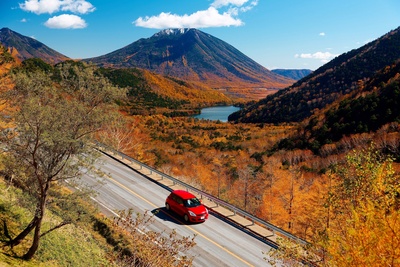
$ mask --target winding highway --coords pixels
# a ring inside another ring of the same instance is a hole
[[[269,266],[268,262],[263,259],[266,256],[261,253],[267,251],[272,248],[266,243],[253,236],[242,229],[231,224],[226,220],[218,215],[211,212],[209,218],[206,222],[199,224],[184,224],[183,219],[178,217],[174,214],[167,211],[164,206],[165,200],[169,193],[169,188],[156,183],[134,170],[110,157],[103,155],[101,159],[100,169],[110,177],[103,178],[86,175],[82,175],[82,181],[85,185],[90,186],[98,193],[94,198],[103,212],[107,215],[114,216],[116,211],[131,209],[135,212],[142,213],[148,211],[154,214],[154,222],[149,226],[150,230],[160,232],[164,231],[171,232],[174,228],[180,236],[196,236],[195,241],[197,245],[188,252],[194,257],[193,266],[232,266],[236,267],[245,266]]]

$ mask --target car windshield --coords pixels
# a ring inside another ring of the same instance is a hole
[[[195,207],[201,205],[200,199],[199,201],[197,198],[193,198],[191,199],[184,200],[184,203],[186,207]]]

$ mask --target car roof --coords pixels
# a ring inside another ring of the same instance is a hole
[[[184,190],[175,190],[173,191],[172,192],[172,193],[179,196],[183,199],[191,199],[196,197],[192,194]]]

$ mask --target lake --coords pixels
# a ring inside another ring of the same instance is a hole
[[[201,109],[201,114],[193,116],[193,117],[198,119],[213,120],[218,120],[222,122],[227,122],[228,118],[229,115],[241,109],[239,107],[231,106],[215,106],[217,107],[213,107],[205,108]]]

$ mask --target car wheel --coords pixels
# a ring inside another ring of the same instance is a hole
[[[189,218],[187,214],[184,215],[184,220],[185,222],[189,222]]]
[[[167,202],[165,205],[165,206],[168,211],[170,210],[170,206]]]

